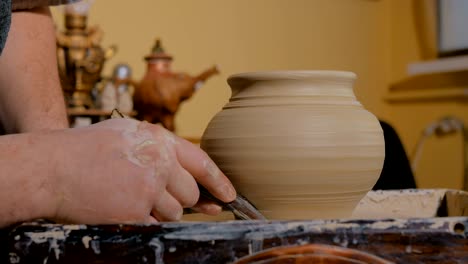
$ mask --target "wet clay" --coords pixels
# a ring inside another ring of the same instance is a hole
[[[225,174],[230,178],[237,190],[249,199],[269,219],[347,218],[351,216],[353,210],[360,200],[373,186],[379,177],[384,159],[384,140],[382,130],[377,119],[357,101],[353,91],[353,85],[356,78],[355,73],[328,71],[289,71],[285,72],[263,72],[239,74],[229,77],[228,82],[232,89],[232,95],[228,104],[210,122],[202,138],[201,146]]]
[[[203,163],[203,168],[205,168],[205,169],[210,177],[210,178],[214,180],[219,178],[221,173],[221,172],[214,163],[210,160],[204,160]]]
[[[169,153],[173,146],[176,142],[172,135],[166,131],[162,131],[159,135],[154,135],[149,128],[150,124],[146,121],[142,121],[134,128],[132,127],[123,132],[123,137],[132,147],[122,153],[121,157],[127,159],[131,162],[140,167],[149,167],[154,166],[161,169],[167,167],[167,164],[171,162],[169,157]]]
[[[138,166],[143,167],[148,167],[153,165],[154,158],[148,153],[150,149],[156,149],[155,145],[158,143],[149,129],[145,128],[148,124],[145,122],[141,122],[134,128],[130,128],[123,132],[123,136],[127,142],[128,141],[131,148],[123,153],[122,152],[122,157],[127,159],[131,162]],[[161,148],[160,152],[164,152],[164,148]]]

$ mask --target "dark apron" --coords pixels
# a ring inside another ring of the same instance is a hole
[[[6,40],[11,21],[11,0],[0,0],[0,56],[4,47]]]

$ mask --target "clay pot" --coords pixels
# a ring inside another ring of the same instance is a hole
[[[289,263],[293,264],[306,263],[346,264],[389,264],[393,263],[365,252],[335,246],[315,244],[309,244],[311,245],[277,247],[262,251],[256,254],[244,257],[232,264],[282,264]]]
[[[268,219],[344,218],[351,216],[353,210],[360,200],[375,184],[380,174],[384,159],[384,142],[383,133],[378,120],[357,101],[353,92],[353,84],[357,76],[350,72],[326,71],[281,71],[277,72],[261,72],[237,74],[230,77],[228,82],[232,89],[231,99],[217,115],[211,120],[202,137],[201,146],[231,180],[238,191],[245,196],[264,213]]]

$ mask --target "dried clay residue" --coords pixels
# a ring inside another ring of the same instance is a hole
[[[60,256],[63,252],[62,251],[61,246],[69,236],[70,232],[77,230],[86,229],[86,226],[76,225],[65,225],[61,227],[53,227],[49,230],[40,232],[24,232],[24,237],[28,239],[33,243],[37,244],[41,244],[48,243],[49,247],[49,252],[53,252],[56,260],[59,260]],[[47,258],[43,260],[47,263]],[[14,239],[20,241],[20,238],[16,239]]]

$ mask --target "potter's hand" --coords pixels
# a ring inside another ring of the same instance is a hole
[[[57,159],[67,157],[66,162],[57,162],[57,186],[53,189],[57,204],[54,219],[84,223],[150,222],[180,220],[184,208],[193,207],[199,211],[214,215],[222,210],[219,206],[204,202],[197,203],[199,197],[198,182],[206,187],[210,192],[223,201],[230,202],[235,198],[235,191],[229,181],[203,151],[191,143],[175,136],[160,126],[128,119],[111,119],[86,128],[74,129],[55,133],[56,142],[60,142],[62,150]]]

